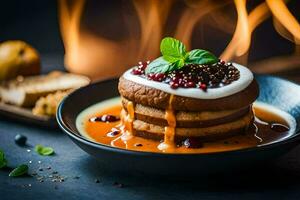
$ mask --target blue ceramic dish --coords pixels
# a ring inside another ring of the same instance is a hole
[[[102,164],[103,168],[108,168],[112,170],[132,172],[141,172],[150,174],[186,176],[193,175],[191,176],[239,170],[261,164],[273,160],[286,153],[296,146],[298,142],[300,131],[300,86],[285,80],[279,78],[268,76],[255,76],[260,86],[260,94],[258,101],[266,103],[276,107],[292,115],[296,120],[296,130],[287,138],[282,141],[256,147],[231,151],[214,153],[196,154],[169,154],[145,152],[140,152],[115,148],[90,141],[80,135],[76,127],[76,118],[81,111],[90,106],[99,102],[119,95],[117,88],[118,80],[114,79],[98,82],[82,88],[72,93],[61,102],[57,112],[57,117],[58,123],[62,130],[82,149],[99,160]]]

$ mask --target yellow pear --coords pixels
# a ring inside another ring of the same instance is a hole
[[[11,79],[16,77],[19,75],[27,76],[31,75],[35,75],[40,73],[40,68],[41,68],[39,55],[37,51],[33,47],[26,43],[22,41],[7,41],[0,44],[0,81]]]

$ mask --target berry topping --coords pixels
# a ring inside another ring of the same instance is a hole
[[[222,87],[231,83],[236,80],[238,80],[240,75],[238,69],[235,68],[231,63],[227,63],[223,60],[219,60],[219,62],[212,64],[207,65],[193,64],[187,64],[183,67],[181,69],[177,69],[169,72],[163,73],[153,73],[145,74],[145,68],[149,65],[150,61],[144,62],[139,62],[139,65],[137,67],[133,68],[131,73],[153,81],[162,82],[170,85],[171,89],[184,88],[198,88],[204,91],[207,91],[207,89],[212,88]]]

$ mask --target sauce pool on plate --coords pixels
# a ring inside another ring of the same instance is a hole
[[[253,107],[255,114],[255,119],[253,123],[246,132],[224,139],[208,142],[202,142],[191,138],[185,140],[174,148],[173,148],[165,153],[209,153],[234,150],[248,148],[258,146],[275,142],[289,137],[295,126],[295,121],[293,117],[282,111],[269,105],[262,103],[255,103]],[[119,118],[122,108],[120,98],[116,97],[99,103],[88,108],[79,114],[76,120],[76,126],[80,133],[89,140],[113,147],[137,151],[156,152],[166,152],[158,148],[161,142],[134,136],[124,139],[124,131],[121,125],[120,116]]]

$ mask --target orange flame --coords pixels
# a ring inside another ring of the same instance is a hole
[[[90,77],[94,80],[100,78],[115,77],[119,75],[133,64],[138,62],[140,60],[152,59],[158,55],[159,51],[159,43],[162,37],[164,24],[168,14],[167,10],[171,7],[171,1],[165,1],[161,4],[159,0],[140,1],[138,0],[132,1],[137,11],[141,25],[141,37],[139,41],[135,34],[121,41],[115,41],[103,38],[80,28],[80,24],[85,3],[84,0],[73,1],[73,4],[69,5],[67,0],[59,0],[60,15],[60,21],[62,36],[65,48],[65,65],[68,70],[74,73],[78,73],[86,75]]]
[[[248,52],[251,42],[251,35],[255,28],[266,19],[267,19],[269,13],[268,12],[268,8],[266,4],[264,3],[261,4],[255,8],[253,10],[248,16],[247,14],[246,5],[246,1],[244,0],[235,0],[236,7],[238,14],[238,18],[237,25],[233,38],[225,50],[220,57],[225,60],[229,60],[235,57],[241,56]]]
[[[130,33],[127,37],[117,41],[100,36],[85,29],[81,28],[81,21],[85,5],[85,0],[75,0],[70,4],[68,0],[59,0],[60,27],[65,48],[65,65],[68,70],[74,73],[78,73],[87,75],[94,79],[111,77],[120,75],[122,72],[140,60],[149,60],[159,56],[159,45],[161,38],[167,34],[182,40],[189,49],[194,30],[204,16],[209,14],[216,19],[220,19],[225,22],[218,10],[229,4],[230,0],[221,1],[201,0],[186,0],[180,2],[186,5],[181,7],[181,12],[177,13],[178,17],[173,30],[167,30],[167,26],[170,21],[171,9],[175,4],[175,0],[131,0],[139,25],[139,31],[134,32],[129,24],[127,28]],[[261,3],[248,13],[246,0],[234,0],[234,4],[237,12],[237,20],[235,30],[231,40],[219,58],[226,60],[238,60],[246,64],[247,62],[248,52],[251,45],[251,37],[256,28],[269,17],[273,15],[274,26],[277,32],[284,37],[300,45],[300,25],[288,9],[284,0],[267,0]],[[260,72],[269,72],[276,68],[269,68],[263,65],[260,61],[258,64],[252,65],[254,70]],[[300,64],[299,58],[293,55],[293,64]],[[298,50],[296,55],[299,55],[299,46],[296,46]],[[280,57],[279,60],[283,60],[287,57]],[[275,70],[280,71],[279,67]]]
[[[158,1],[160,0],[133,0],[133,3],[137,11],[139,17],[141,29],[141,38],[139,48],[140,46],[140,52],[138,58],[145,60],[153,59],[158,54],[160,41],[163,35],[163,28],[166,22],[170,8],[172,4],[172,0]]]
[[[300,26],[299,24],[293,15],[290,13],[283,0],[279,0],[275,1],[271,0],[266,0],[267,3],[272,13],[276,19],[277,20],[281,23],[281,25],[285,27],[294,37],[296,44],[300,44]]]
[[[64,43],[66,54],[66,63],[69,60],[73,62],[77,62],[80,58],[78,50],[80,46],[80,41],[78,32],[75,30],[79,30],[80,22],[85,1],[84,0],[82,1],[78,1],[78,3],[73,5],[74,7],[68,9],[68,6],[67,1],[58,1],[60,4],[59,8],[61,9],[60,12],[60,24],[61,32]]]
[[[110,77],[119,75],[117,70],[115,70],[115,66],[120,66],[118,70],[125,70],[128,63],[127,61],[131,59],[130,55],[126,55],[127,59],[121,56],[120,59],[107,59],[112,58],[116,55],[120,56],[119,52],[123,52],[127,48],[131,48],[131,41],[129,40],[120,44],[98,36],[91,33],[82,31],[80,28],[80,22],[85,3],[84,0],[75,1],[75,3],[69,6],[66,0],[59,1],[61,29],[65,48],[65,65],[68,70],[74,73],[80,73],[89,76],[93,79]],[[99,60],[101,60],[101,64],[100,66]]]
[[[276,30],[280,35],[289,40],[295,42],[295,49],[294,54],[290,55],[285,55],[271,58],[253,63],[251,66],[252,70],[258,73],[275,73],[292,70],[299,68],[300,64],[300,26],[296,19],[290,12],[283,1],[281,0],[274,1],[270,0],[266,0],[267,5],[274,16],[273,23],[274,21],[274,26]]]
[[[209,0],[205,0],[201,1],[185,1],[188,6],[184,11],[180,19],[176,28],[174,36],[185,44],[186,44],[187,48],[190,49],[191,43],[192,34],[195,27],[202,17],[209,13],[210,13],[219,8],[229,3],[228,1],[223,1],[220,3],[213,2]]]

